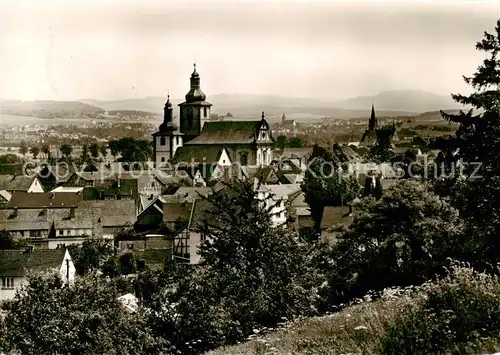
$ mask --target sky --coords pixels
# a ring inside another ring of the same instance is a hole
[[[444,94],[469,91],[461,76],[473,74],[485,55],[474,49],[485,31],[492,32],[500,13],[497,1],[336,1],[232,1],[82,0],[0,0],[0,98],[30,100],[39,99],[56,100],[95,99],[110,100],[169,95],[182,98],[189,90],[189,79],[195,60],[201,77],[201,86],[206,95],[244,93],[327,99],[338,99],[375,94],[388,90],[412,89]]]

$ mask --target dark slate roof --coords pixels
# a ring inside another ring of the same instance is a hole
[[[304,216],[301,215],[297,216],[297,223],[299,228],[310,228],[314,227],[314,221],[312,217],[310,216]]]
[[[48,207],[55,208],[59,207],[60,208],[75,206],[83,199],[83,195],[79,193],[66,192],[46,193],[37,193],[17,192],[12,194],[11,200],[8,205],[8,208],[43,208]]]
[[[223,147],[214,145],[197,145],[193,146],[189,145],[185,145],[177,149],[173,160],[177,163],[189,164],[194,163],[205,163],[212,164],[217,163],[223,151]]]
[[[71,218],[71,208],[59,208],[35,209],[32,208],[28,209],[19,209],[16,216],[13,209],[0,210],[0,230],[3,229],[13,231],[44,230],[49,230],[54,222],[57,229],[63,228],[92,228],[97,222],[100,217],[100,211],[93,210],[82,208],[75,208],[73,218]]]
[[[305,147],[307,148],[284,148],[284,149],[281,155],[282,158],[306,158],[310,156],[312,154],[313,148],[309,147]]]
[[[180,106],[202,106],[211,107],[212,105],[212,104],[206,101],[191,101],[187,102],[183,102],[177,105]]]
[[[123,226],[127,224],[134,224],[136,220],[136,210],[135,201],[131,199],[124,199],[120,200],[101,200],[83,201],[79,204],[81,208],[90,209],[100,209],[101,213],[101,221],[103,227],[116,227]]]
[[[27,272],[45,272],[51,269],[58,269],[62,263],[66,251],[62,249],[36,249],[30,252],[18,250],[0,250],[0,276],[22,277],[26,275]]]
[[[185,144],[187,145],[210,144],[215,144],[219,145],[224,144],[249,144],[255,141],[256,132],[259,130],[262,120],[249,120],[247,121],[226,121],[206,122],[203,127],[202,131],[199,136]]]
[[[377,134],[375,130],[366,130],[363,135],[360,142],[362,144],[372,144],[376,142],[377,140]]]
[[[188,222],[190,217],[192,207],[195,202],[188,202],[180,203],[173,202],[169,203],[163,203],[163,221],[166,223],[173,223],[179,221]]]
[[[349,206],[326,206],[323,211],[320,227],[322,230],[325,229],[333,228],[349,224],[352,220],[352,215],[349,214]]]
[[[25,192],[30,188],[32,184],[36,177],[22,176],[24,175],[0,175],[0,190],[14,191]]]

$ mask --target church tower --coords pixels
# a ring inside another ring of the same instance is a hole
[[[199,135],[203,127],[204,123],[210,119],[210,108],[213,105],[206,101],[206,96],[200,88],[200,76],[196,70],[196,64],[194,64],[194,69],[190,79],[190,90],[185,97],[185,102],[179,104],[180,110],[180,130],[184,135],[184,142],[187,142]]]
[[[174,155],[176,150],[183,145],[183,135],[177,128],[173,121],[173,109],[168,95],[167,101],[164,107],[164,118],[163,123],[159,126],[159,130],[153,134],[154,146],[154,156],[155,166],[158,168],[165,165]]]
[[[371,114],[369,121],[369,128],[367,128],[371,131],[376,129],[377,127],[378,129],[378,123],[375,114],[374,106],[372,103]]]

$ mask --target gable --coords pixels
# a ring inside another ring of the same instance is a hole
[[[44,190],[41,183],[37,177],[35,177],[32,183],[27,192],[34,193],[43,193],[44,191]]]
[[[230,166],[232,163],[227,151],[225,148],[223,148],[220,155],[218,162],[218,165],[225,166]]]
[[[268,124],[266,120],[262,119],[260,123],[258,132],[257,133],[256,141],[259,143],[271,143],[273,142],[270,129]]]

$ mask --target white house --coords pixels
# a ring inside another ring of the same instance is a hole
[[[43,193],[44,191],[43,187],[38,177],[34,176],[12,175],[0,175],[0,190],[4,190],[10,193],[20,192],[39,193]]]
[[[15,296],[17,290],[23,285],[27,283],[27,276],[31,273],[40,273],[44,274],[51,273],[58,273],[63,281],[73,283],[75,276],[75,267],[70,255],[66,249],[35,249],[29,248],[25,251],[17,250],[0,250],[0,277],[1,281],[0,296],[0,301],[11,299]]]
[[[258,191],[258,199],[263,201],[267,199],[267,207],[275,206],[270,211],[272,223],[276,226],[285,223],[288,217],[287,214],[287,203],[291,196],[302,190],[299,184],[282,184],[280,185],[261,185]]]

